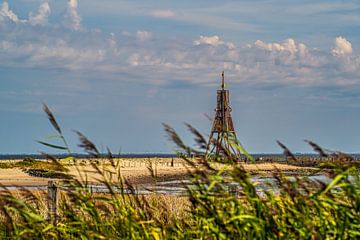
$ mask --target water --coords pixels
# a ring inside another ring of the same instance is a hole
[[[159,182],[156,184],[146,184],[137,186],[135,190],[135,194],[150,194],[155,193],[159,194],[183,196],[187,195],[187,191],[186,186],[191,187],[191,180],[172,180],[170,181]],[[255,185],[255,188],[258,194],[262,195],[266,191],[273,191],[274,193],[278,193],[277,182],[276,178],[271,177],[255,176],[250,178],[251,182]],[[104,193],[109,192],[108,188],[104,185],[88,185],[88,190],[95,193]],[[10,190],[15,190],[23,188],[29,190],[46,190],[48,186],[24,186],[22,187],[10,186],[6,188]],[[330,183],[332,179],[324,175],[314,175],[307,178],[314,181],[319,181],[326,184]],[[238,183],[233,182],[228,184],[229,189],[239,189]],[[125,188],[124,193],[128,194],[132,193],[130,189]],[[114,192],[121,192],[121,189],[114,188]],[[295,177],[287,177],[291,181],[295,181]]]

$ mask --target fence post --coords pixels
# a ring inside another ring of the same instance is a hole
[[[47,190],[48,192],[47,198],[48,202],[48,218],[51,223],[55,225],[57,221],[58,199],[58,188],[55,181],[48,181],[48,186]]]
[[[235,195],[233,196],[238,197],[238,195],[239,193],[236,185],[229,185],[229,186],[228,190],[230,194]]]

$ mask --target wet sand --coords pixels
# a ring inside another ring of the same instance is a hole
[[[137,158],[131,159],[121,159],[120,170],[121,176],[133,184],[144,184],[154,182],[154,178],[152,177],[148,168],[150,161],[154,172],[157,176],[156,181],[164,181],[184,179],[188,178],[188,173],[189,167],[185,165],[181,159],[157,158]],[[0,184],[4,186],[46,186],[49,180],[54,180],[58,181],[62,179],[55,179],[31,176],[19,168],[14,168],[10,169],[0,169]],[[313,171],[317,169],[313,168],[293,166],[279,163],[268,163],[248,164],[242,163],[245,169],[253,174],[265,174],[275,172],[286,172],[309,171]],[[76,166],[68,164],[69,174],[82,181],[86,180],[95,183],[104,178],[90,165],[88,160],[78,160]],[[118,173],[113,169],[109,163],[99,160],[99,164],[96,165],[101,169],[107,169],[112,173],[107,173],[106,176],[109,180],[111,175],[112,179],[116,180]],[[213,166],[218,169],[225,167],[225,165],[216,163]]]

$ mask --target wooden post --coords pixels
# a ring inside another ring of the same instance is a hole
[[[229,185],[229,193],[236,196],[237,198],[238,196],[238,192],[239,194],[237,187],[238,186],[233,185]]]
[[[48,202],[48,218],[51,223],[55,225],[57,221],[58,194],[58,188],[55,181],[48,181],[48,194],[47,198]]]

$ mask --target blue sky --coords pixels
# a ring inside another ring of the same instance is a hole
[[[350,152],[359,152],[360,142],[358,122],[360,115],[360,1],[165,1],[25,0],[0,2],[0,137],[0,153],[35,153],[46,150],[34,140],[43,140],[53,132],[42,110],[42,102],[47,103],[57,117],[73,150],[77,152],[77,139],[72,130],[79,130],[95,142],[102,151],[108,145],[113,152],[173,152],[173,145],[169,143],[161,126],[162,122],[171,124],[190,145],[192,140],[183,123],[188,121],[205,134],[209,133],[211,124],[205,115],[214,116],[216,90],[219,86],[221,70],[225,70],[226,81],[231,93],[231,102],[235,127],[242,144],[251,152],[281,152],[275,141],[280,140],[295,152],[311,152],[310,147],[304,143],[304,139],[313,140],[325,148]]]

